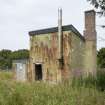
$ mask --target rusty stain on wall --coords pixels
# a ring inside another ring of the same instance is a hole
[[[95,19],[95,11],[92,10],[90,11],[85,12],[86,25],[85,34],[83,34],[87,36],[82,36],[78,31],[73,25],[70,25],[62,26],[63,42],[63,66],[62,70],[60,67],[60,63],[58,58],[59,54],[59,50],[58,33],[58,27],[51,28],[34,31],[29,32],[30,38],[30,57],[28,61],[27,68],[26,73],[27,71],[27,80],[32,81],[41,80],[51,82],[60,82],[64,80],[69,80],[74,76],[79,77],[77,76],[82,76],[86,74],[88,73],[86,72],[91,72],[93,73],[96,68],[96,40],[95,25],[94,21],[91,24],[87,22],[92,22],[92,21],[89,20]],[[93,27],[91,31],[89,27]],[[14,65],[14,69],[16,69]],[[92,47],[95,46],[94,48]],[[86,17],[87,15],[87,19]]]

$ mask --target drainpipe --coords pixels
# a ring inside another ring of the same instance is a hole
[[[59,49],[58,54],[59,52],[58,57],[59,63],[61,70],[63,67],[63,39],[62,26],[62,9],[60,7],[58,10],[58,51]]]

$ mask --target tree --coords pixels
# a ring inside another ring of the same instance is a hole
[[[4,49],[0,51],[0,69],[4,70],[2,69],[6,70],[7,69],[11,69],[12,67],[12,60],[21,59],[28,59],[29,57],[29,51],[27,49],[23,49],[11,52],[13,51],[5,49]]]
[[[101,68],[105,68],[105,48],[101,48],[98,52],[97,57],[97,62],[99,67]]]
[[[4,49],[0,51],[0,69],[8,69],[12,67],[12,61],[11,57],[12,51],[10,50]]]
[[[29,57],[29,50],[25,49],[22,49],[12,52],[11,58],[14,60],[19,59],[28,59]]]
[[[86,0],[88,1],[96,8],[100,9],[100,12],[97,13],[101,13],[100,14],[105,16],[105,0]]]

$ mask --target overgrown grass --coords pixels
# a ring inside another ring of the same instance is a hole
[[[10,71],[1,71],[0,74],[0,80],[11,80],[13,77],[13,73]]]
[[[98,69],[97,74],[96,76],[88,75],[90,76],[83,78],[85,77],[76,77],[78,78],[74,77],[72,81],[72,86],[81,87],[82,86],[86,88],[95,88],[99,90],[100,91],[105,91],[105,70],[99,70]]]
[[[105,105],[105,93],[97,90],[96,88],[89,87],[89,88],[82,86],[76,87],[78,86],[71,86],[71,84],[67,83],[59,84],[55,85],[42,83],[43,82],[37,83],[21,83],[13,81],[10,80],[12,79],[5,80],[5,79],[1,81],[0,82],[0,105]]]
[[[40,83],[19,83],[13,82],[4,81],[0,82],[0,105],[105,105],[105,93],[100,92],[95,89],[89,88],[80,87],[78,88],[76,87],[72,88],[71,86],[67,85],[60,84],[58,85],[51,85]]]

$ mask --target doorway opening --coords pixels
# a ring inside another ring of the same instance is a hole
[[[42,64],[35,64],[35,80],[42,80]]]

